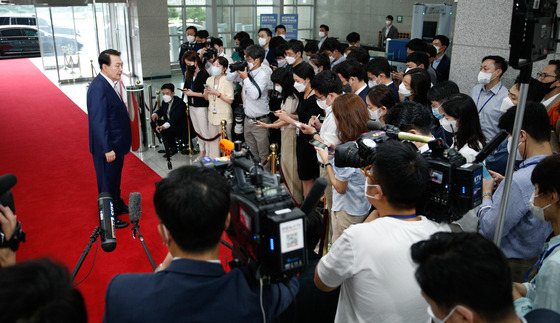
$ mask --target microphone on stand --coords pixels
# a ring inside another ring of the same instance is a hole
[[[140,219],[141,212],[141,193],[137,192],[134,192],[129,194],[129,218],[132,224],[133,238],[135,239],[136,235],[137,235],[142,244],[145,251],[154,270],[157,268],[150,253],[145,243],[142,235],[139,230],[139,226],[138,223]]]
[[[116,248],[117,240],[116,242],[115,224],[115,220],[113,204],[112,197],[109,192],[102,192],[98,197],[99,226],[101,231],[100,233],[101,239],[101,244],[103,251],[108,252],[112,251]]]

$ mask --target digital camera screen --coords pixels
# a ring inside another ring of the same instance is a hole
[[[437,170],[431,169],[430,168],[430,173],[431,181],[438,184],[442,184],[443,182],[443,172]]]

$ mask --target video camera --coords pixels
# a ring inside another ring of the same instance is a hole
[[[236,141],[229,160],[227,158],[215,159],[206,158],[198,162],[198,166],[212,167],[222,174],[231,185],[231,202],[230,207],[231,223],[226,232],[233,245],[233,252],[238,259],[231,266],[243,266],[247,265],[258,281],[262,278],[263,284],[268,284],[285,281],[305,269],[307,262],[307,250],[305,240],[305,214],[301,209],[296,208],[291,196],[279,183],[277,175],[266,172],[247,147],[242,147],[241,141]]]
[[[218,57],[218,52],[215,48],[211,46],[212,47],[207,48],[207,49],[203,56],[203,60],[205,61],[213,59],[217,57]]]
[[[373,164],[378,146],[389,140],[407,140],[424,142],[428,143],[430,150],[422,154],[429,165],[430,171],[430,180],[419,205],[417,205],[417,211],[428,218],[437,222],[450,223],[459,219],[470,210],[480,205],[482,201],[482,188],[483,166],[477,163],[482,161],[494,150],[504,138],[504,131],[494,138],[477,156],[476,163],[466,163],[466,159],[458,152],[448,147],[444,140],[410,134],[405,132],[401,132],[394,126],[386,125],[380,130],[375,130],[361,135],[356,142],[350,142],[337,146],[335,150],[335,166],[340,167],[346,167],[361,168]]]

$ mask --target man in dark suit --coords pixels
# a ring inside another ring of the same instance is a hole
[[[392,15],[388,15],[386,18],[386,26],[382,28],[381,33],[381,42],[380,47],[385,47],[386,45],[386,41],[388,38],[391,39],[398,39],[398,29],[394,26],[393,25],[393,20],[394,20]]]
[[[450,66],[450,58],[446,55],[446,51],[450,43],[449,38],[443,35],[438,35],[434,37],[432,44],[436,49],[437,53],[433,62],[432,63],[432,67],[435,69],[437,77],[437,82],[445,81],[449,80]]]
[[[92,155],[97,179],[98,193],[105,192],[110,193],[113,199],[115,215],[128,213],[128,208],[121,197],[120,190],[121,176],[125,155],[129,153],[131,145],[131,126],[127,109],[117,88],[117,83],[121,77],[123,64],[118,51],[109,49],[100,53],[98,60],[101,71],[98,75],[89,85],[87,96],[88,122],[89,128],[89,145]],[[117,218],[115,224],[117,228],[124,228],[129,224]]]
[[[119,274],[113,278],[107,287],[104,322],[261,322],[265,315],[267,322],[273,322],[276,317],[287,308],[293,300],[292,294],[284,284],[272,284],[260,287],[254,276],[244,267],[236,267],[226,274],[219,259],[221,236],[230,223],[230,191],[228,182],[216,170],[206,167],[184,166],[175,170],[157,184],[154,196],[154,204],[157,215],[161,222],[158,226],[158,232],[170,252],[157,273]],[[298,280],[294,277],[290,281],[296,294],[299,288]]]
[[[165,140],[169,146],[171,155],[177,154],[178,149],[176,146],[176,138],[181,139],[184,144],[187,144],[187,123],[186,106],[185,102],[175,95],[174,89],[175,89],[174,85],[170,83],[166,83],[161,86],[163,101],[160,108],[153,113],[151,124],[152,128],[156,133],[160,141]],[[158,151],[162,154],[165,150]]]

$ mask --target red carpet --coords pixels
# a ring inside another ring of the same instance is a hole
[[[18,262],[39,257],[50,257],[63,262],[71,272],[88,242],[91,234],[99,222],[97,214],[97,188],[93,162],[89,152],[87,115],[54,85],[28,59],[0,60],[0,118],[3,122],[0,131],[0,174],[13,173],[18,177],[18,182],[13,191],[18,218],[27,234],[27,242],[22,244],[17,254]],[[84,278],[89,271],[95,258],[95,262],[88,278],[78,286],[85,298],[90,322],[101,322],[104,310],[104,295],[109,280],[118,273],[133,272],[151,272],[152,268],[139,240],[133,240],[130,225],[126,229],[117,229],[117,248],[108,254],[99,248],[95,257],[97,244],[93,245],[75,280],[77,282]],[[155,214],[152,200],[156,182],[160,177],[130,152],[125,159],[121,189],[126,203],[130,192],[141,192],[143,215],[139,226],[156,264],[160,263],[167,252],[156,230],[158,220]],[[128,221],[128,214],[122,218]]]

